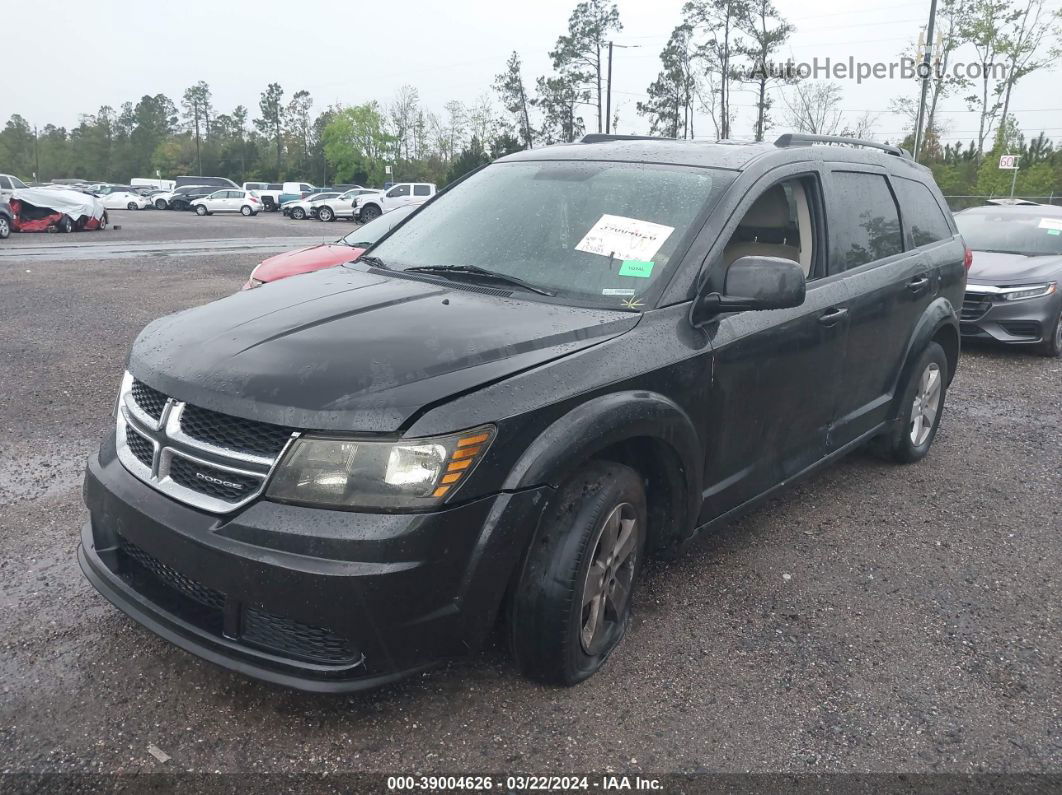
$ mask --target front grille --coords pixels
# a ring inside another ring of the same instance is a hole
[[[152,442],[131,428],[127,427],[126,432],[126,443],[133,454],[139,462],[150,469],[153,464],[153,456],[154,452]]]
[[[964,298],[960,314],[960,320],[965,321],[973,321],[979,319],[986,314],[992,305],[992,296],[987,294],[966,292]]]
[[[221,609],[226,599],[222,593],[201,584],[177,571],[127,540],[123,537],[119,537],[121,551],[162,583],[205,606]]]
[[[156,420],[160,419],[167,400],[166,395],[144,384],[138,380],[134,380],[131,389],[132,396],[137,405],[147,414]]]
[[[263,456],[276,457],[290,438],[292,429],[276,425],[235,417],[188,404],[182,412],[180,422],[182,431],[190,437],[217,447]]]
[[[235,602],[227,595],[203,584],[169,566],[127,539],[119,535],[119,548],[125,562],[121,567],[120,576],[135,589],[179,617],[211,635],[222,637],[290,659],[351,666],[359,662],[360,655],[350,642],[327,628],[308,624],[260,608]],[[226,612],[239,617],[230,635],[224,632]]]
[[[257,491],[263,481],[259,478],[243,475],[194,462],[175,455],[170,462],[169,475],[172,480],[184,487],[227,502],[237,502]]]
[[[322,627],[309,625],[253,607],[247,607],[244,612],[241,637],[245,642],[282,653],[286,656],[336,663],[351,662],[356,658],[356,654],[347,640]]]

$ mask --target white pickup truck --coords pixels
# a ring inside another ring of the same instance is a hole
[[[365,223],[373,220],[383,214],[399,207],[422,204],[436,194],[436,184],[428,183],[397,183],[382,193],[358,197],[354,204],[354,218],[360,222]]]

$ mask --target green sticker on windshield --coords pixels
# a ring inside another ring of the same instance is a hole
[[[650,278],[655,264],[653,261],[631,260],[624,260],[620,269],[617,275],[624,276],[629,276],[641,278]]]
[[[1047,234],[1056,236],[1058,235],[1062,235],[1062,230],[1053,229],[1049,229],[1048,231],[1047,229]]]

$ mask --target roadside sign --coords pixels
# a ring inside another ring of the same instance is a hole
[[[1014,170],[1018,169],[1018,161],[1020,156],[1016,155],[1001,155],[999,162],[999,169],[1010,170]]]
[[[385,165],[385,174],[389,175],[392,174],[392,169],[391,165]]]

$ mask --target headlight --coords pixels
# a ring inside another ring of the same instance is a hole
[[[1033,285],[1011,288],[1007,288],[1002,294],[1003,299],[1007,301],[1013,301],[1022,300],[1046,296],[1055,292],[1056,286],[1056,282],[1045,284]]]
[[[484,427],[451,436],[386,442],[345,438],[328,438],[321,436],[303,436],[293,444],[278,467],[267,490],[267,497],[288,502],[346,508],[406,510],[428,508],[438,504],[457,488],[482,458],[493,436],[493,427]]]

